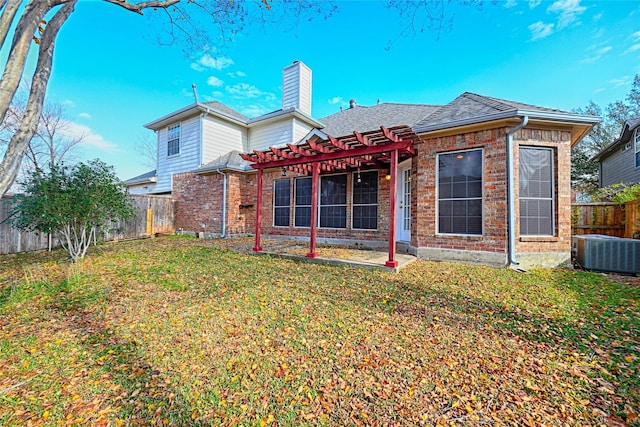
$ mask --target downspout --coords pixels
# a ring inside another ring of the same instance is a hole
[[[223,176],[223,192],[222,215],[222,223],[221,238],[224,238],[226,235],[226,218],[227,184],[227,175],[218,168],[216,171],[219,174]]]
[[[508,230],[508,245],[509,249],[507,267],[519,264],[516,260],[515,241],[515,189],[514,166],[514,160],[513,155],[514,151],[513,142],[513,135],[519,130],[525,127],[528,122],[528,116],[523,116],[521,123],[514,127],[514,128],[507,132],[507,159],[508,199],[508,222],[507,226]]]

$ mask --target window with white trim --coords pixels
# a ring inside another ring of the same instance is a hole
[[[554,171],[553,164],[554,160],[553,149],[544,147],[528,147],[520,146],[519,151],[519,188],[520,210],[520,236],[554,236]]]
[[[378,171],[359,172],[352,174],[353,186],[352,201],[353,199],[352,214],[352,229],[364,229],[373,230],[377,229],[378,207]]]
[[[320,176],[320,227],[327,228],[346,228],[347,183],[347,174]]]
[[[635,133],[634,141],[635,153],[635,164],[636,168],[640,167],[640,128],[636,128]]]
[[[273,226],[282,226],[284,227],[289,226],[290,218],[290,194],[291,180],[289,179],[274,180],[274,203]]]
[[[438,233],[446,234],[477,235],[482,235],[483,209],[483,170],[482,149],[471,150],[440,154],[438,156]]]
[[[180,150],[180,144],[181,126],[178,122],[178,124],[167,127],[167,156],[171,156],[179,154]]]
[[[295,179],[294,216],[294,227],[310,227],[311,221],[312,184],[312,177],[301,177]]]

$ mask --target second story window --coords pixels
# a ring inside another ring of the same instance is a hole
[[[171,156],[179,154],[180,150],[180,138],[181,128],[180,124],[176,124],[168,127],[167,130],[167,156]]]

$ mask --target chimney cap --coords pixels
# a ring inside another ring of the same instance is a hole
[[[351,99],[349,102],[350,108],[354,108],[357,104],[356,100],[355,99]]]

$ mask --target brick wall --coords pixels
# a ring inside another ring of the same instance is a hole
[[[200,175],[188,172],[173,175],[173,194],[176,201],[176,228],[189,232],[202,232],[217,235],[222,234],[223,182],[224,178],[222,174],[215,173],[206,175]],[[255,173],[242,173],[227,171],[227,194],[226,235],[250,233],[254,232],[255,216]]]
[[[412,220],[413,235],[411,244],[417,247],[506,253],[508,249],[507,219],[507,193],[506,128],[496,128],[485,130],[422,140],[416,145],[418,154],[413,163],[412,174],[415,178],[412,196],[416,212]],[[436,225],[436,161],[438,153],[476,148],[483,148],[484,205],[483,236],[462,236],[437,234]],[[553,147],[555,160],[556,227],[555,236],[542,238],[520,237],[518,226],[516,226],[516,252],[569,252],[571,239],[570,216],[571,212],[570,167],[570,131],[525,128],[517,132],[514,136],[515,153],[516,222],[519,217],[518,190],[518,145]]]
[[[384,242],[388,241],[389,231],[389,181],[385,180],[386,169],[378,171],[378,230],[351,230],[352,199],[351,194],[353,173],[347,173],[347,229],[337,229],[317,228],[317,238],[364,240],[362,241],[379,241]],[[310,236],[310,227],[294,227],[294,178],[299,175],[288,171],[286,179],[291,179],[291,213],[289,227],[273,227],[273,196],[274,180],[283,179],[281,172],[277,171],[265,172],[263,178],[262,233],[272,235],[306,237]]]

